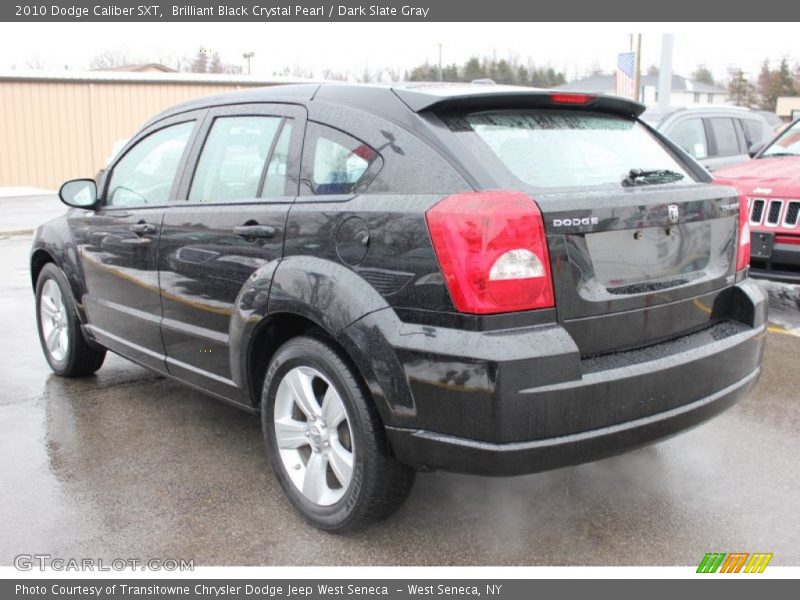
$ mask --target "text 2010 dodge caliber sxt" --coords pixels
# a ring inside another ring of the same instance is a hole
[[[87,376],[101,367],[107,349],[261,416],[267,452],[277,478],[297,511],[318,528],[347,531],[389,515],[408,495],[417,469],[443,469],[489,475],[529,473],[609,456],[683,430],[724,410],[748,392],[760,373],[766,318],[765,298],[748,277],[750,234],[737,190],[719,185],[678,147],[637,120],[644,106],[624,99],[487,85],[355,86],[333,84],[271,87],[196,100],[161,113],[136,134],[99,180],[74,180],[59,191],[70,211],[37,229],[31,259],[41,343],[52,370],[63,376]]]

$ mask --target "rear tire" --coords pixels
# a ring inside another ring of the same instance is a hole
[[[291,339],[278,349],[269,364],[262,395],[262,427],[269,460],[280,484],[297,512],[316,527],[332,532],[341,533],[361,528],[391,515],[403,502],[410,492],[415,476],[414,470],[400,463],[390,455],[382,423],[357,374],[337,348],[322,338],[304,336]]]
[[[62,271],[51,262],[43,267],[37,280],[36,291],[36,312],[39,337],[44,355],[52,370],[58,375],[66,377],[79,377],[91,375],[102,366],[107,352],[103,349],[95,349],[84,337],[66,278]]]

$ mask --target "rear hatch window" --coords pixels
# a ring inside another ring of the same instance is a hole
[[[619,187],[632,169],[675,173],[647,183],[694,183],[693,179],[680,163],[638,122],[618,116],[582,111],[556,110],[504,110],[471,113],[464,115],[443,115],[443,120],[472,150],[498,160],[516,180],[535,188],[593,187],[602,186]]]

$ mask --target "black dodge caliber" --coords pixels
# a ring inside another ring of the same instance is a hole
[[[515,475],[595,460],[674,434],[719,413],[749,392],[760,372],[766,321],[766,300],[747,276],[750,237],[736,190],[711,183],[710,175],[680,149],[637,119],[644,106],[619,98],[486,85],[369,86],[305,85],[250,90],[196,100],[166,111],[145,125],[98,180],[67,181],[59,192],[70,211],[37,229],[30,261],[41,345],[52,369],[61,376],[87,376],[99,369],[108,350],[261,416],[267,453],[278,480],[297,511],[320,529],[343,532],[387,516],[408,496],[416,470],[443,469],[489,475]]]

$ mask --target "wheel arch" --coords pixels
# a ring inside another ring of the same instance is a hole
[[[391,308],[377,291],[355,272],[331,261],[309,256],[293,256],[282,261],[274,271],[267,302],[239,309],[241,325],[236,327],[232,347],[238,347],[239,356],[234,356],[234,373],[239,385],[247,390],[253,406],[258,406],[268,363],[277,348],[286,341],[298,335],[319,335],[334,343],[360,377],[385,425],[391,425],[398,411],[407,412],[412,394],[404,371],[389,343],[365,317]],[[377,347],[379,352],[377,357],[373,352]]]
[[[267,369],[272,357],[281,345],[293,338],[304,335],[313,335],[333,339],[319,324],[304,316],[294,313],[285,312],[272,314],[261,319],[255,327],[250,335],[244,357],[239,361],[244,372],[240,375],[246,383],[252,406],[258,408],[261,402],[261,394]]]
[[[42,248],[35,248],[31,254],[30,261],[30,271],[32,287],[35,292],[40,273],[46,264],[51,263],[55,263],[54,257],[46,250]]]
[[[39,275],[46,264],[52,263],[61,270],[67,280],[70,292],[80,321],[83,325],[87,322],[83,304],[83,298],[86,288],[83,271],[80,261],[78,248],[65,214],[42,225],[36,230],[29,259],[29,264],[32,287],[35,292]]]

